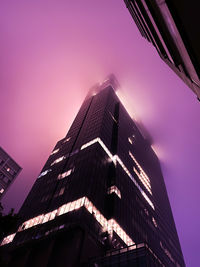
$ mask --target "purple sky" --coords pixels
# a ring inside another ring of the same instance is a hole
[[[0,69],[1,95],[0,100],[1,118],[0,144],[24,169],[9,190],[3,201],[3,205],[7,210],[12,207],[19,209],[57,140],[64,137],[80,106],[89,88],[97,82],[102,82],[108,74],[114,73],[121,84],[121,94],[132,115],[142,122],[153,139],[153,145],[160,159],[163,172],[186,264],[190,267],[196,267],[199,261],[200,215],[199,209],[200,197],[199,190],[200,182],[199,177],[200,129],[200,103],[196,100],[195,96],[159,57],[154,47],[142,38],[122,0],[78,0],[74,1],[64,0],[1,0],[0,7]]]

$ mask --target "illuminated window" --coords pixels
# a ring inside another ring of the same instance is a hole
[[[33,218],[25,222],[19,227],[18,231],[22,231],[34,226],[38,224],[42,224],[54,219],[56,217],[74,210],[78,209],[83,206],[92,214],[102,227],[104,232],[105,231],[109,231],[107,232],[112,235],[114,230],[116,233],[125,243],[128,246],[135,244],[133,241],[120,226],[114,219],[107,220],[96,208],[90,200],[87,197],[83,197],[79,199],[68,203],[63,205],[57,209],[47,213],[48,214],[43,214]],[[6,244],[12,241],[16,233],[10,235],[5,238],[1,244],[2,245]]]
[[[53,220],[56,216],[57,212],[57,209],[55,210],[51,212],[50,211],[50,215],[49,220]]]
[[[119,189],[114,185],[115,186],[110,186],[112,187],[108,188],[108,194],[110,194],[115,193],[121,200],[121,193]]]
[[[157,228],[158,226],[156,221],[154,217],[152,217],[152,221],[155,227]]]
[[[107,154],[111,159],[112,160],[113,160],[113,156],[106,146],[103,142],[98,136],[97,138],[96,138],[85,144],[81,146],[81,150],[82,150],[92,145],[93,145],[93,144],[98,142]]]
[[[60,148],[56,149],[53,151],[52,152],[50,155],[52,155],[56,154],[59,150],[59,149]]]
[[[0,194],[3,194],[4,190],[2,187],[0,190]]]
[[[128,140],[130,144],[133,144],[132,140],[129,136]]]
[[[112,155],[112,154],[108,149],[101,139],[98,137],[83,145],[82,144],[81,150],[82,150],[93,144],[98,142],[110,158],[114,163],[116,165],[118,163],[120,164],[123,169],[134,183],[141,193],[150,206],[154,209],[155,209],[153,204],[149,198],[143,190],[138,183],[131,174],[122,161],[118,156],[119,155]],[[144,173],[143,172],[143,176],[145,176],[145,179],[149,179],[147,175]],[[133,156],[131,152],[128,153],[131,154]],[[150,184],[150,179],[149,182]]]
[[[134,167],[133,169],[136,174],[137,175],[139,179],[148,191],[151,195],[152,194],[150,180],[149,178],[140,165],[131,152],[129,150],[129,154],[139,170],[139,171]]]
[[[63,143],[69,142],[68,141],[72,138],[71,137],[67,137],[69,138],[64,139]]]
[[[96,138],[87,143],[81,146],[81,150],[82,150],[90,146],[95,143],[97,143],[99,138]]]
[[[64,158],[65,160],[65,156],[61,156],[63,157],[60,157],[51,163],[51,167],[52,166],[55,164],[61,162]]]
[[[1,246],[9,243],[12,242],[16,234],[17,233],[15,233],[10,235],[6,237],[5,237],[1,243]]]
[[[38,178],[42,178],[41,177],[46,175],[48,172],[52,171],[52,169],[49,169],[41,173],[38,177]]]
[[[110,111],[109,112],[109,113],[111,117],[114,121],[116,124],[117,122],[117,121],[114,117]]]
[[[130,144],[133,144],[135,140],[135,135],[131,135],[133,136],[128,137],[128,140]]]
[[[73,169],[69,169],[69,170],[63,173],[58,175],[58,179],[62,179],[70,175],[74,170],[74,167]]]

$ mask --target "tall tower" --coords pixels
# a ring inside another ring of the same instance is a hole
[[[185,266],[171,210],[159,162],[148,141],[144,138],[118,98],[115,91],[118,84],[113,76],[103,83],[92,88],[83,103],[67,135],[57,143],[42,170],[22,207],[19,213],[21,220],[17,233],[12,234],[2,240],[2,249],[11,252],[10,265],[23,267],[28,266],[137,266]]]
[[[2,197],[3,197],[7,190],[15,179],[19,174],[22,169],[5,151],[1,146],[0,148],[0,201]]]

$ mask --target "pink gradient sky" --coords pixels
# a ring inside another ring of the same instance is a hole
[[[7,210],[12,207],[19,209],[41,169],[58,139],[64,137],[80,106],[89,88],[97,82],[102,82],[109,73],[114,73],[121,84],[121,93],[127,105],[136,118],[143,123],[153,139],[153,144],[159,156],[183,252],[187,266],[196,267],[199,260],[199,238],[200,214],[199,210],[200,196],[199,192],[200,182],[199,178],[200,124],[200,103],[196,100],[195,96],[159,57],[152,45],[142,38],[122,0],[78,0],[74,1],[64,0],[2,0],[0,4],[0,32],[1,36],[0,49],[0,69],[1,95],[0,100],[1,118],[0,144],[24,169],[9,190],[3,200],[3,205]]]

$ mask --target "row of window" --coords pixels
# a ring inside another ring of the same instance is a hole
[[[71,174],[74,170],[74,168],[72,168],[68,170],[67,171],[62,173],[58,175],[57,179],[61,180],[62,179],[63,179]],[[52,171],[52,169],[49,169],[44,171],[37,177],[40,178],[44,176],[48,173]]]
[[[98,142],[112,161],[113,161],[115,165],[118,163],[120,164],[123,169],[131,179],[134,183],[150,206],[154,209],[155,209],[153,204],[152,202],[140,186],[131,174],[120,158],[116,155],[113,156],[112,154],[103,142],[99,137],[98,137],[81,146],[81,150],[82,150]],[[150,180],[131,152],[129,150],[129,154],[133,160],[140,171],[140,173],[137,172],[137,169],[136,172],[136,173],[143,184],[148,191],[152,194],[151,189]],[[62,161],[62,160],[66,158],[66,156],[62,156],[60,157],[51,163],[51,167],[52,166],[57,163]],[[42,176],[46,174],[47,172],[51,170],[50,168],[49,170],[45,171]],[[71,153],[74,154],[78,152],[78,150],[77,150],[73,152]],[[66,172],[63,176],[67,175]],[[38,177],[41,177],[41,173],[40,176]],[[61,178],[62,176],[62,175],[60,176]]]
[[[150,180],[146,173],[144,171],[141,166],[131,152],[129,150],[129,154],[132,159],[136,165],[140,172],[138,172],[136,168],[133,168],[134,171],[142,183],[149,192],[151,194],[152,194]]]
[[[80,208],[84,206],[88,211],[88,212],[92,214],[102,227],[103,231],[107,231],[111,236],[113,235],[113,231],[122,239],[127,246],[129,246],[135,244],[134,242],[126,233],[114,219],[107,220],[93,204],[87,197],[83,197],[79,199],[68,203],[63,205],[57,209],[54,210],[48,213],[39,215],[25,222],[19,227],[18,232],[32,227],[36,225],[45,223],[52,220],[57,216],[68,213],[69,212]],[[9,243],[13,241],[14,238],[16,233],[14,233],[4,238],[1,244],[1,246]]]

